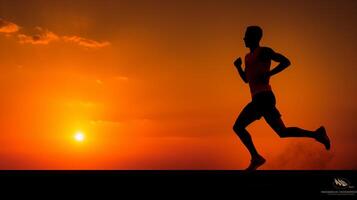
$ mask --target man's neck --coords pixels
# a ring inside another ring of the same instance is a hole
[[[255,45],[249,48],[250,49],[250,53],[253,53],[255,49],[259,47],[261,45],[258,44],[256,45]]]

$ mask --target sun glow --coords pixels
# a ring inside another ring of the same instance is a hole
[[[79,131],[74,134],[74,139],[78,142],[83,142],[85,138],[85,134],[84,136],[83,132]]]

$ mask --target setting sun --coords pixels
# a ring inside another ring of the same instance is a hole
[[[84,141],[85,137],[85,135],[80,131],[79,131],[75,133],[74,138],[76,141],[80,142]]]

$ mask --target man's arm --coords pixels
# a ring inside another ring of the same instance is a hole
[[[267,48],[267,53],[270,59],[274,61],[280,63],[277,66],[268,73],[268,76],[272,76],[278,73],[279,73],[285,69],[289,66],[291,65],[291,64],[288,58],[287,58],[281,54],[275,52],[272,50],[273,49]]]
[[[245,72],[243,70],[241,64],[242,66],[242,61],[240,57],[234,62],[234,64],[236,67],[238,71],[240,76],[245,83],[248,83],[248,81],[247,81]]]

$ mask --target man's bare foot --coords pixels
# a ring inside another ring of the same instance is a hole
[[[251,159],[251,162],[249,166],[248,167],[247,169],[246,167],[246,171],[253,171],[255,170],[264,164],[266,161],[262,156],[258,155],[257,157]]]
[[[315,131],[317,135],[316,140],[324,145],[327,150],[331,149],[330,148],[330,140],[327,134],[326,135],[326,131],[324,127],[322,126]]]

